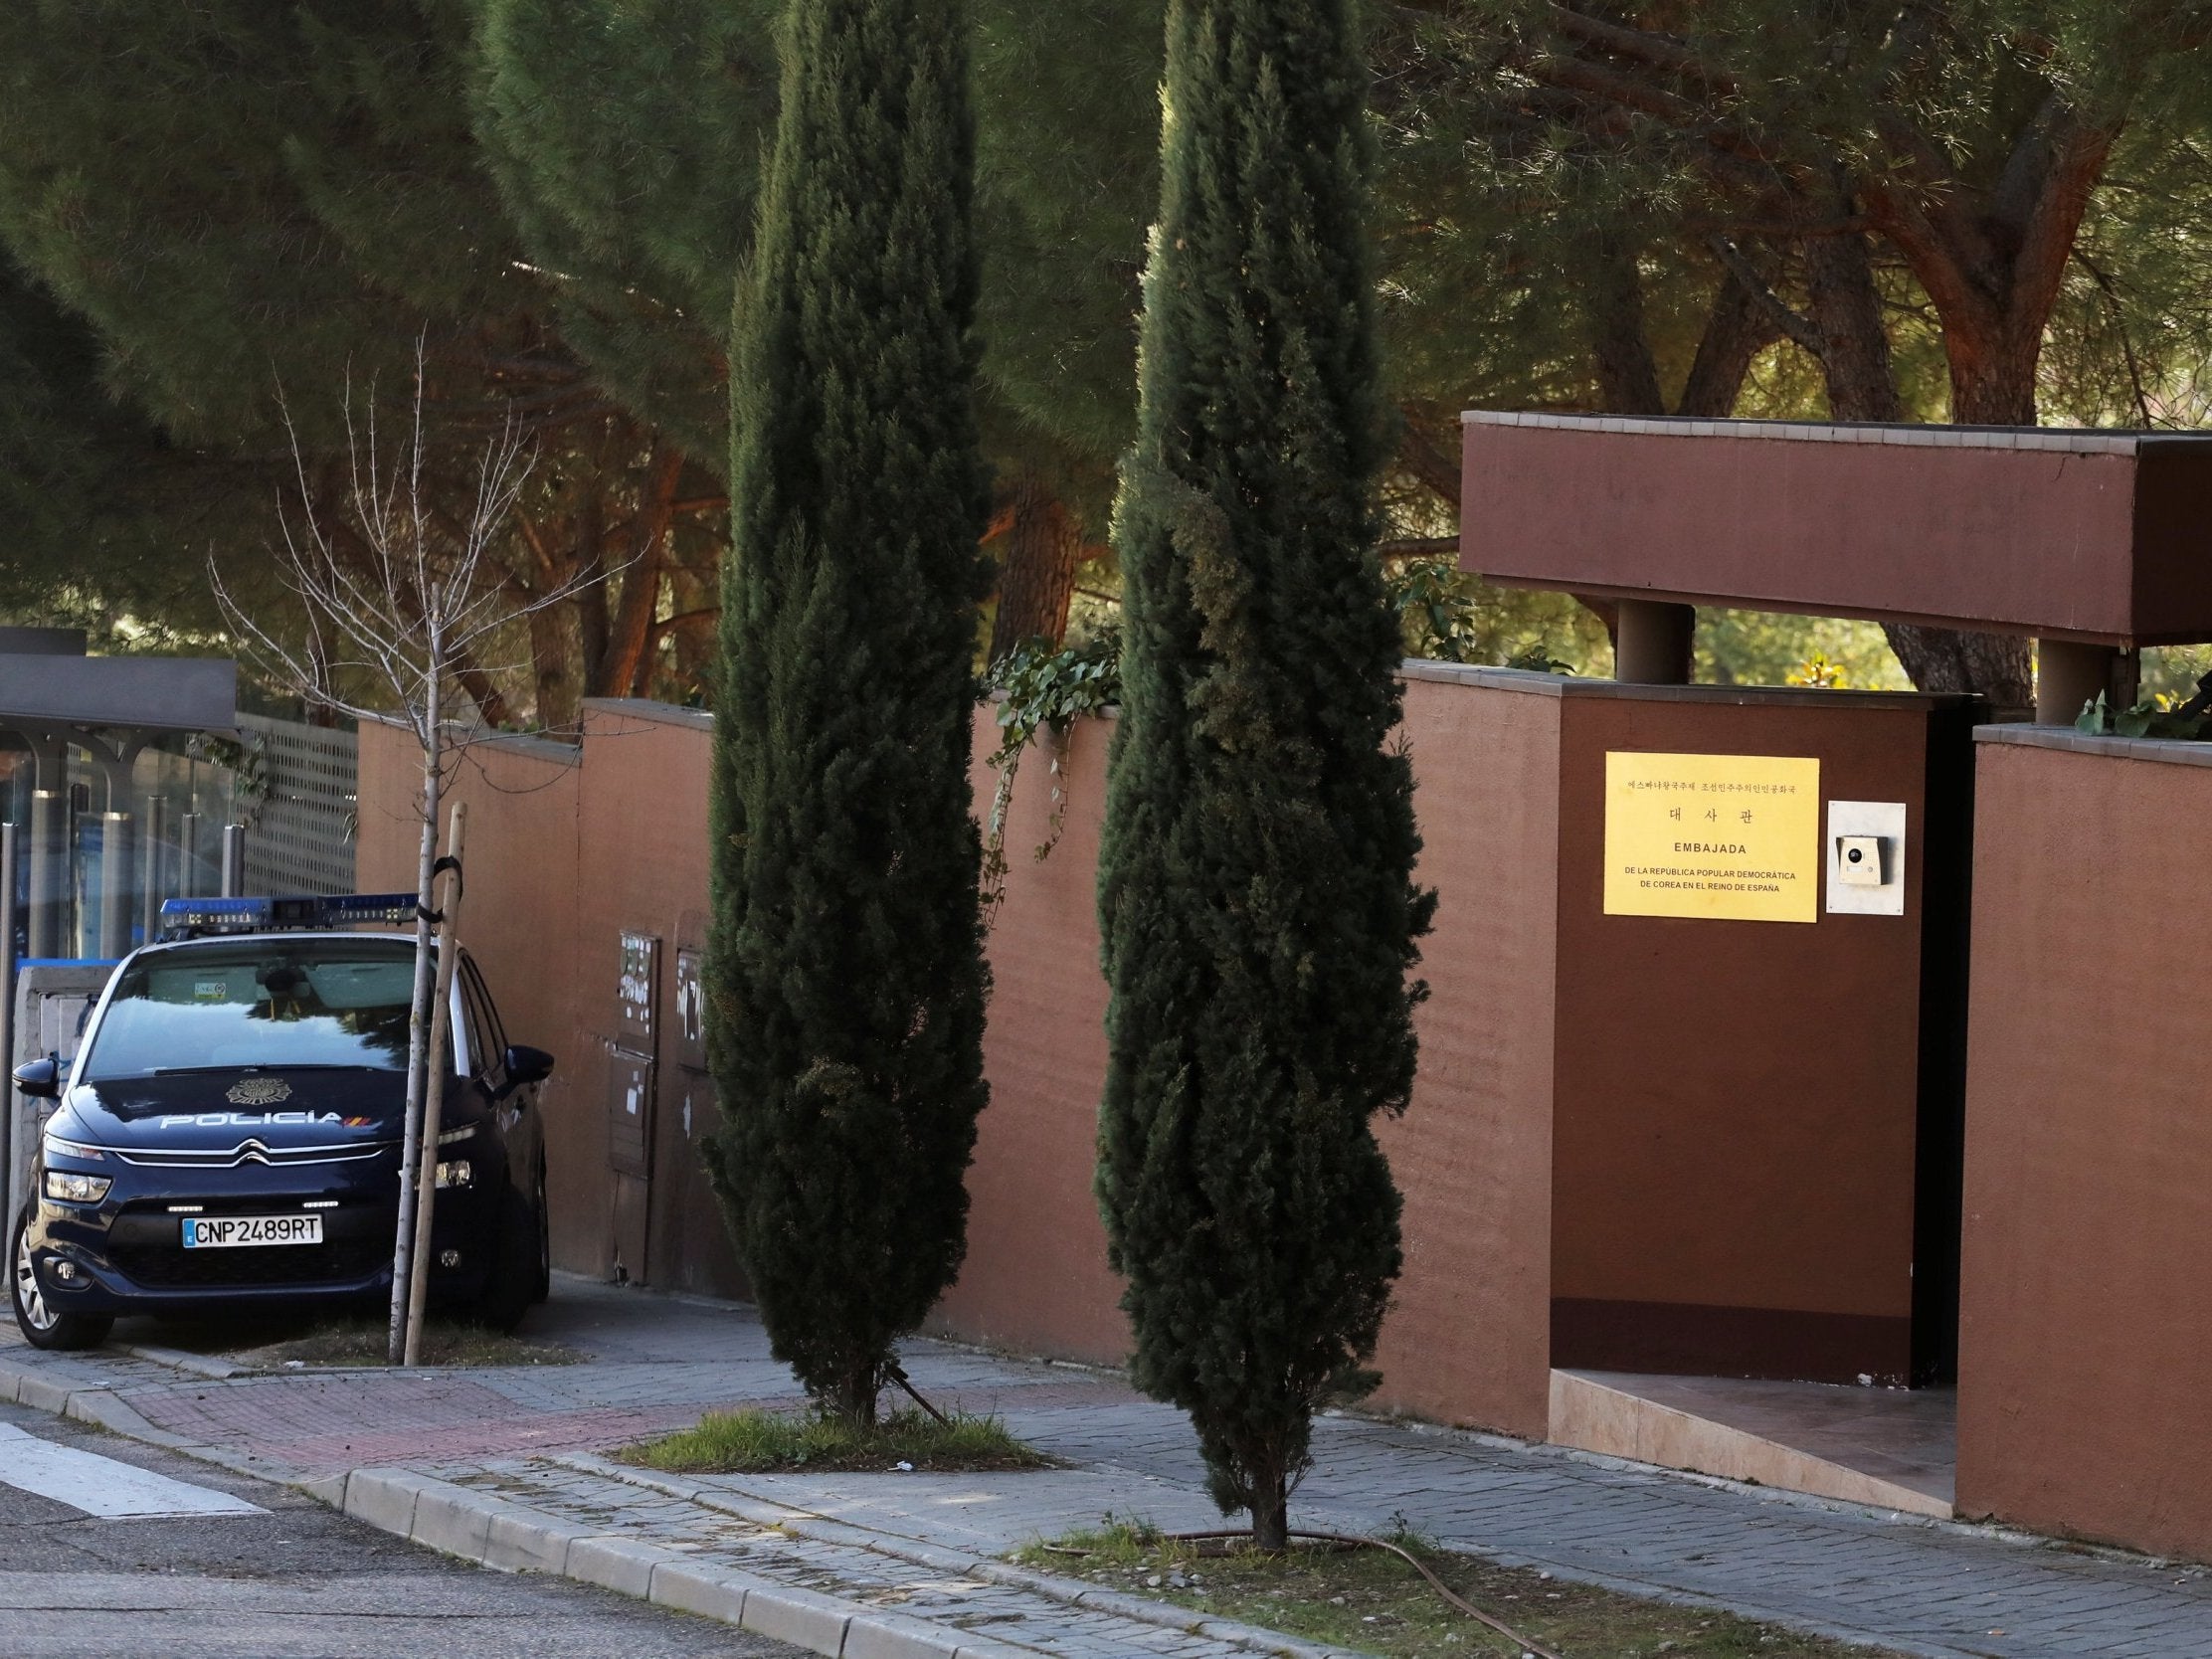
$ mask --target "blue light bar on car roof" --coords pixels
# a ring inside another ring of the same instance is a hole
[[[374,894],[176,898],[165,901],[160,908],[160,936],[164,941],[218,934],[332,928],[366,924],[400,925],[415,920],[416,895],[404,893]]]

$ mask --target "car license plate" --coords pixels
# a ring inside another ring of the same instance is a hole
[[[182,1245],[187,1248],[313,1244],[322,1242],[322,1216],[314,1214],[297,1215],[189,1217],[182,1221]]]

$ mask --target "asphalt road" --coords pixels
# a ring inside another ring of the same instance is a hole
[[[348,1520],[310,1499],[28,1409],[0,1403],[0,1655],[13,1659],[332,1659],[524,1656],[528,1659],[784,1659],[800,1650],[567,1581],[505,1574],[459,1563]]]

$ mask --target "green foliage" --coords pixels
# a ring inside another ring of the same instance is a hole
[[[761,159],[775,120],[777,86],[773,33],[780,0],[477,0],[477,67],[469,92],[475,132],[500,199],[535,268],[560,276],[556,291],[563,335],[589,362],[596,378],[640,418],[679,435],[687,452],[720,470],[727,461],[726,325],[734,274],[749,244]]]
[[[778,131],[732,334],[732,551],[723,572],[712,805],[709,1043],[725,1124],[703,1152],[773,1343],[818,1402],[852,1421],[869,1422],[896,1349],[954,1278],[965,1250],[965,1172],[986,1095],[980,1047],[987,986],[979,907],[980,839],[968,788],[977,611],[989,574],[978,544],[988,503],[974,421],[976,260],[970,230],[973,156],[962,9],[928,0],[792,0]]]
[[[1532,666],[1539,671],[1606,671],[1610,648],[1601,621],[1566,594],[1495,587],[1459,567],[1455,559],[1407,559],[1385,570],[1385,590],[1399,618],[1403,650],[1408,656],[1455,662]]]
[[[997,1416],[956,1413],[941,1421],[916,1409],[899,1410],[864,1428],[839,1415],[747,1409],[707,1412],[695,1426],[624,1448],[614,1454],[620,1462],[671,1472],[724,1473],[848,1470],[874,1472],[903,1469],[921,1472],[1038,1470],[1059,1465],[1013,1435]]]
[[[1003,902],[1008,865],[1005,853],[1006,816],[1024,753],[1041,732],[1051,732],[1051,802],[1045,838],[1032,853],[1041,862],[1057,843],[1064,825],[1066,806],[1063,738],[1074,719],[1099,714],[1121,697],[1121,643],[1118,629],[1105,629],[1081,645],[1055,648],[1046,641],[1025,641],[995,664],[988,688],[998,696],[996,719],[1002,733],[1000,745],[987,760],[998,776],[984,833],[983,866],[984,908],[988,926]]]
[[[2199,697],[2181,705],[2162,695],[2147,696],[2125,709],[2110,708],[2104,691],[2086,704],[2074,723],[2077,730],[2094,735],[2115,735],[2130,738],[2197,740],[2206,737],[2212,718],[2203,704],[2212,697],[2212,691],[2201,687]]]
[[[1481,661],[1477,622],[1479,579],[1460,569],[1455,559],[1409,560],[1385,576],[1385,592],[1398,614],[1407,654],[1455,663]]]
[[[1118,540],[1124,579],[1123,714],[1114,737],[1099,878],[1103,957],[1111,992],[1097,1189],[1134,1335],[1134,1381],[1192,1414],[1215,1499],[1279,1543],[1288,1495],[1309,1463],[1312,1412],[1373,1387],[1367,1369],[1399,1260],[1398,1198],[1371,1119],[1405,1106],[1415,1065],[1407,971],[1434,904],[1409,878],[1417,848],[1409,758],[1389,741],[1399,713],[1399,629],[1375,560],[1374,482],[1384,458],[1366,227],[1365,72],[1349,0],[1179,0],[1170,10],[1160,207],[1145,278],[1138,439],[1124,465]]]
[[[1910,684],[1878,626],[1873,623],[1724,608],[1699,608],[1695,639],[1696,677],[1713,684],[1828,684],[1859,689],[1906,689]]]
[[[2212,645],[2148,647],[2140,651],[2139,672],[2140,691],[2146,696],[2164,696],[2173,701],[2184,701],[2200,687],[2206,675],[2212,673]]]

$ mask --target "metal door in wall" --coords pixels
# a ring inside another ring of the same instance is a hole
[[[701,1144],[720,1124],[714,1085],[706,1063],[704,964],[706,918],[703,911],[685,911],[677,924],[667,1028],[666,1059],[657,1080],[662,1099],[652,1130],[655,1177],[650,1191],[649,1251],[655,1285],[714,1295],[746,1295],[748,1289],[701,1157]]]
[[[645,1282],[650,1278],[649,1242],[656,1080],[660,939],[650,934],[626,931],[620,935],[614,1036],[607,1046],[608,1159],[613,1178],[615,1273],[618,1280]]]

